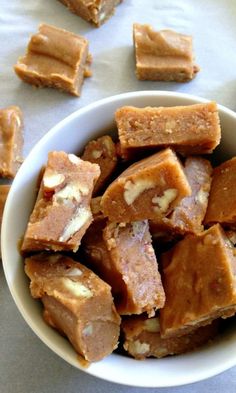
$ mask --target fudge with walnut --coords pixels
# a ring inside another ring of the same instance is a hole
[[[43,253],[30,257],[25,260],[25,271],[30,279],[30,290],[33,297],[41,299],[44,306],[44,319],[51,326],[68,337],[76,351],[84,357],[88,362],[97,361],[108,355],[117,347],[120,328],[120,318],[115,309],[110,286],[104,282],[91,271],[78,262],[66,256],[58,254],[50,255]]]
[[[37,200],[29,221],[24,238],[22,248],[23,252],[42,250],[51,250],[55,251],[66,250],[77,251],[82,237],[92,221],[92,216],[90,206],[91,197],[94,185],[100,174],[99,166],[82,160],[75,155],[57,151],[49,153],[47,165],[42,180]]]

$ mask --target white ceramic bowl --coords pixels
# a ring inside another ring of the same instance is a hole
[[[207,101],[204,99],[189,95],[169,92],[134,92],[127,93],[101,100],[75,112],[57,125],[43,137],[30,153],[19,171],[14,181],[6,203],[3,220],[2,233],[2,253],[4,269],[9,288],[18,308],[28,324],[43,342],[56,353],[72,365],[92,375],[111,381],[128,385],[144,387],[159,387],[176,386],[199,381],[217,374],[231,367],[236,365],[236,319],[225,334],[210,346],[206,346],[194,352],[183,355],[165,358],[160,360],[152,359],[140,361],[114,354],[99,362],[93,364],[87,369],[83,369],[78,361],[77,355],[67,340],[62,337],[44,323],[39,303],[32,299],[29,292],[28,280],[24,273],[22,259],[18,251],[17,245],[25,230],[28,218],[32,210],[35,199],[35,187],[38,174],[42,166],[46,162],[48,152],[52,150],[62,150],[75,153],[81,150],[88,141],[100,135],[114,127],[114,113],[116,109],[124,105],[132,105],[140,107],[149,106],[165,106],[186,105]],[[220,148],[217,149],[222,159],[229,158],[236,154],[236,140],[235,136],[236,124],[236,114],[223,106],[219,106],[220,116],[223,134]]]

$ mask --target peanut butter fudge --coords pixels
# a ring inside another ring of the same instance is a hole
[[[95,186],[93,194],[96,195],[104,186],[111,175],[114,171],[117,165],[117,158],[116,149],[115,145],[110,136],[106,135],[101,137],[96,140],[91,141],[86,145],[84,153],[81,157],[83,160],[98,164],[100,166],[101,174]]]
[[[139,108],[128,106],[121,107],[116,111],[115,116],[119,134],[121,154],[124,159],[128,159],[137,156],[137,153],[142,153],[146,150],[156,150],[165,147],[172,147],[178,152],[184,155],[201,154],[211,153],[220,142],[221,132],[218,111],[216,103],[211,102],[209,103],[197,104],[193,105],[172,107],[153,107]]]
[[[137,317],[133,316],[122,321],[121,328],[125,336],[124,349],[132,356],[137,359],[144,359],[148,357],[152,357],[161,358],[166,356],[179,354],[191,351],[213,339],[217,334],[219,330],[219,320],[215,320],[212,324],[200,327],[188,334],[178,337],[166,338],[168,339],[161,338],[160,331],[159,317],[149,318],[142,316]]]
[[[28,47],[26,55],[19,58],[17,63],[14,68],[16,73],[23,81],[39,87],[53,87],[67,92],[76,96],[80,96],[82,84],[85,76],[91,76],[87,68],[91,58],[88,53],[88,40],[83,37],[47,24],[41,24],[39,27],[39,32],[31,37]]]
[[[168,253],[164,262],[163,276],[166,301],[164,308],[160,310],[160,324],[162,337],[167,338],[186,334],[196,328],[211,323],[211,321],[220,317],[225,318],[229,317],[235,314],[236,310],[236,287],[235,283],[236,269],[236,257],[234,253],[234,249],[221,227],[217,224],[201,234],[197,235],[188,235],[181,241]]]
[[[82,18],[98,27],[105,22],[108,18],[112,16],[115,10],[116,5],[122,2],[122,0],[89,0],[91,1],[85,0],[60,0],[63,4],[67,6],[71,11],[78,15]]]
[[[212,167],[209,161],[200,157],[188,157],[185,162],[184,171],[192,191],[191,195],[183,198],[173,211],[168,217],[164,217],[161,221],[150,221],[150,231],[155,238],[162,231],[166,237],[166,232],[175,233],[183,235],[187,233],[197,233],[203,231],[203,227],[202,223],[206,213],[211,182]]]
[[[100,174],[99,166],[82,160],[75,155],[57,151],[49,153],[47,165],[43,177],[37,200],[25,233],[22,249],[23,252],[42,250],[55,250],[53,251],[68,250],[77,251],[82,237],[92,221],[92,216],[90,206],[91,196],[93,189],[95,183]]]
[[[0,185],[0,237],[1,235],[1,229],[3,213],[6,200],[10,189],[10,185]],[[0,243],[0,259],[1,257],[1,241]]]
[[[183,198],[191,194],[191,189],[188,182],[181,165],[175,153],[170,149],[166,149],[132,165],[127,169],[114,181],[109,186],[102,197],[101,205],[104,215],[108,217],[110,221],[117,222],[131,222],[146,219],[156,219],[159,217],[163,217],[170,213],[181,200]]]
[[[25,271],[31,281],[30,286],[31,293],[34,298],[38,298],[42,300],[44,307],[44,317],[47,323],[62,333],[66,335],[76,351],[84,357],[89,362],[97,361],[110,354],[117,346],[119,336],[120,324],[120,318],[115,309],[110,286],[104,282],[91,271],[78,262],[66,256],[57,254],[51,255],[43,253],[30,257],[25,260]]]
[[[199,69],[194,63],[193,47],[192,42],[192,36],[181,34],[171,30],[154,31],[150,25],[143,25],[135,23],[133,27],[133,36],[136,64],[136,75],[138,79],[143,80],[166,81],[186,82],[194,78]]]
[[[22,133],[23,129],[23,122],[22,113],[19,107],[15,106],[11,106],[0,110],[0,176],[10,178],[14,178],[14,177],[22,162],[22,157],[23,135]]]
[[[211,225],[217,222],[225,226],[229,227],[236,228],[236,157],[233,158],[225,162],[219,166],[215,168],[213,172],[213,176],[208,206],[205,219],[205,225]]]

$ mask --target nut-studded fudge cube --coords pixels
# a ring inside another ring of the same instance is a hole
[[[1,228],[3,213],[6,200],[8,193],[10,189],[10,185],[0,185],[0,237],[1,235]],[[1,244],[0,246],[0,259],[1,257]]]
[[[67,154],[63,152],[50,152],[48,156],[48,162],[42,180],[37,200],[29,221],[24,238],[22,249],[23,252],[42,250],[52,250],[56,251],[63,250],[68,250],[77,251],[82,237],[92,221],[92,216],[90,206],[91,196],[93,189],[95,183],[100,174],[99,166],[82,160],[73,154]]]
[[[95,185],[93,194],[96,195],[104,186],[114,171],[117,165],[117,158],[116,149],[115,145],[110,136],[106,135],[101,137],[96,140],[91,141],[86,145],[84,153],[81,157],[83,160],[98,164],[100,166],[101,174]]]
[[[235,284],[236,266],[236,257],[234,254],[234,248],[226,236],[219,224],[217,224],[201,234],[197,235],[188,235],[181,241],[165,256],[163,273],[164,287],[166,298],[166,302],[164,308],[160,310],[160,321],[162,337],[166,338],[185,334],[200,326],[208,325],[211,321],[220,317],[226,318],[235,314],[236,310],[236,288]]]
[[[115,309],[110,286],[104,282],[91,271],[79,263],[68,257],[58,254],[50,255],[43,253],[30,257],[25,260],[25,270],[31,281],[30,286],[31,293],[34,298],[38,298],[42,300],[44,307],[44,317],[47,323],[67,336],[77,352],[90,362],[99,360],[108,355],[117,347],[120,327],[120,318]]]
[[[173,209],[180,201],[184,197],[191,194],[191,190],[181,165],[175,153],[170,149],[166,149],[132,165],[127,169],[114,181],[109,186],[102,197],[101,205],[104,215],[108,217],[110,221],[117,222],[131,222],[146,219],[153,219],[165,216],[170,213]]]
[[[203,227],[202,223],[206,212],[211,182],[212,167],[209,161],[200,157],[189,157],[185,160],[184,171],[192,191],[191,195],[182,199],[179,204],[168,217],[164,217],[161,221],[150,221],[150,231],[154,237],[162,232],[171,234],[175,233],[183,235],[187,233],[197,233],[202,231]]]
[[[85,76],[90,76],[87,66],[91,59],[88,53],[88,40],[81,36],[59,28],[49,25],[43,24],[39,26],[39,32],[31,37],[25,56],[19,58],[17,63],[14,68],[16,73],[23,81],[39,87],[53,87],[67,92],[76,96],[80,96],[82,84]]]
[[[0,110],[0,176],[10,178],[14,178],[14,177],[22,162],[22,155],[23,136],[22,132],[23,128],[23,120],[21,110],[16,106],[11,106],[7,108]]]
[[[135,23],[133,27],[133,36],[135,53],[136,67],[136,77],[141,80],[168,81],[185,82],[194,78],[199,69],[199,67],[194,64],[194,60],[192,42],[192,36],[181,34],[171,30],[154,31],[150,25],[143,25]]]
[[[101,270],[100,274],[103,278],[102,269],[107,277],[109,277],[109,268],[110,270],[110,278],[108,282],[111,286],[116,302],[116,306],[119,313],[123,315],[132,314],[140,314],[146,311],[150,317],[155,314],[155,310],[164,306],[165,296],[154,250],[152,246],[148,222],[147,220],[144,221],[138,221],[131,223],[108,223],[103,232],[103,236],[110,256],[110,266],[105,265],[105,263],[101,261]]]
[[[148,357],[152,357],[161,358],[170,355],[180,354],[191,351],[213,339],[219,331],[219,320],[216,320],[211,324],[204,326],[198,328],[192,332],[180,337],[162,338],[160,334],[160,325],[158,317],[148,319],[146,316],[132,316],[123,320],[121,327],[125,337],[125,340],[123,345],[125,350],[132,356],[137,359],[144,359]]]
[[[214,169],[212,183],[209,197],[209,201],[205,219],[205,224],[210,225],[218,222],[225,226],[229,227],[236,228],[236,157],[233,158],[225,162]]]
[[[89,2],[86,0],[60,0],[63,4],[67,6],[71,11],[78,15],[82,18],[98,27],[106,21],[110,17],[111,17],[115,10],[115,6],[122,2],[122,0],[90,0]]]
[[[128,159],[137,156],[138,153],[142,153],[146,150],[156,150],[165,147],[172,147],[178,152],[184,155],[200,154],[211,153],[220,141],[221,133],[218,110],[215,102],[205,103],[186,106],[168,107],[153,107],[139,108],[127,106],[119,108],[116,112],[115,117],[119,133],[121,155],[124,159]]]

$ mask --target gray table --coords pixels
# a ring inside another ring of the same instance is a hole
[[[210,98],[236,111],[236,53],[235,49],[236,31],[236,1],[230,0],[127,0],[117,8],[116,15],[99,29],[95,29],[78,17],[68,12],[64,6],[55,0],[1,0],[0,15],[0,107],[16,104],[22,108],[25,119],[25,138],[24,155],[26,156],[35,143],[56,123],[74,111],[98,99],[123,92],[139,90],[175,90]],[[130,388],[105,382],[89,376],[71,367],[49,350],[34,334],[28,327],[20,315],[11,297],[1,267],[0,274],[0,393],[13,393],[94,392],[140,392],[146,389]],[[39,22],[46,22],[86,36],[90,41],[90,49],[93,56],[93,77],[85,81],[81,98],[77,99],[51,89],[37,90],[19,81],[11,69],[18,57],[24,53],[30,34],[36,32]],[[137,81],[134,72],[131,29],[133,22],[149,23],[158,28],[170,28],[193,35],[197,63],[201,66],[202,70],[194,81],[185,84],[142,82]],[[165,389],[165,392],[236,392],[236,367],[216,377],[193,385],[180,388]]]

